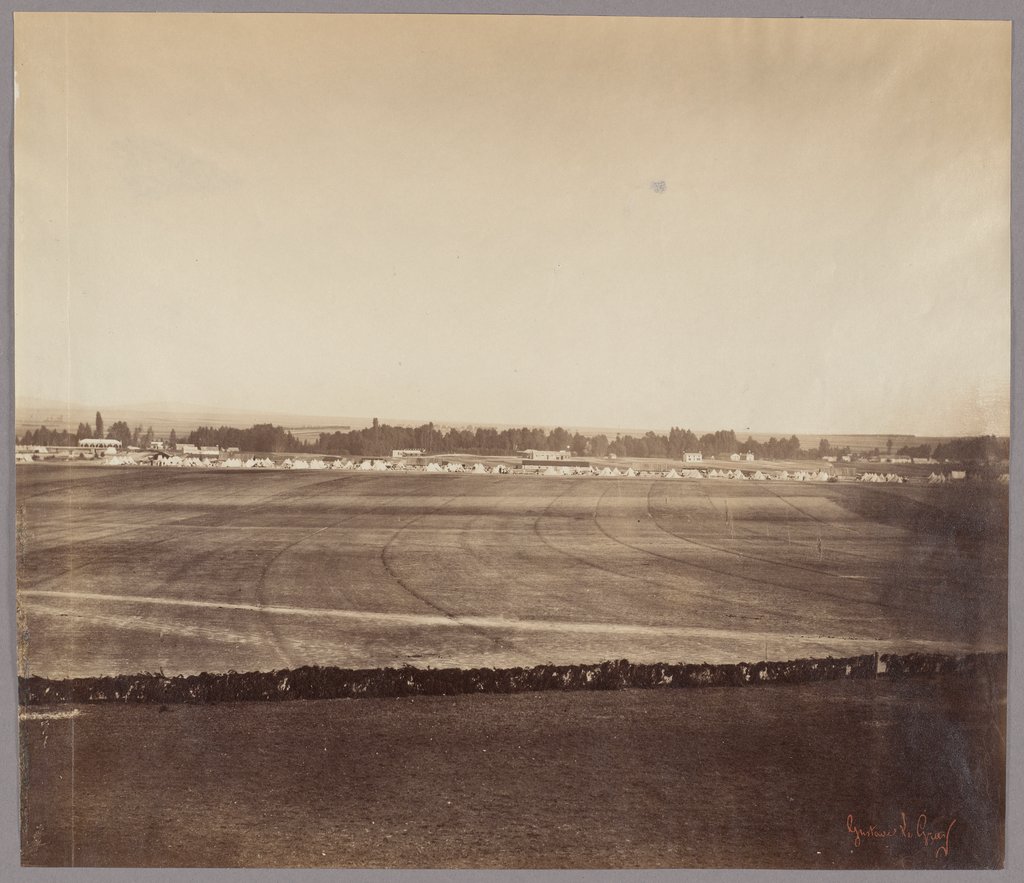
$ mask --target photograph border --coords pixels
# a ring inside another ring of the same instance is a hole
[[[95,881],[266,880],[384,881],[398,878],[415,881],[544,879],[684,881],[707,878],[722,881],[775,881],[827,879],[841,873],[840,880],[962,880],[984,874],[984,880],[1010,880],[1024,877],[1024,846],[1012,834],[1021,828],[1024,769],[1014,738],[1022,733],[1022,709],[1008,688],[1006,847],[1005,866],[1002,871],[877,871],[867,872],[670,870],[648,871],[464,871],[186,869],[87,869],[21,868],[20,863],[14,547],[14,459],[6,444],[13,446],[14,425],[13,196],[13,13],[18,12],[99,12],[458,13],[741,18],[990,19],[1013,21],[1012,94],[1012,251],[1017,260],[1012,262],[1012,401],[1019,403],[1024,392],[1021,351],[1023,299],[1020,266],[1024,245],[1021,129],[1024,5],[1018,0],[806,0],[798,3],[791,0],[645,0],[482,2],[310,2],[254,2],[163,0],[147,2],[40,2],[4,0],[0,24],[3,64],[0,68],[0,98],[7,165],[0,188],[5,208],[0,224],[5,250],[0,347],[0,395],[5,453],[0,456],[0,501],[5,525],[0,540],[4,601],[0,606],[0,628],[7,641],[0,679],[0,879],[34,881],[64,879]],[[1022,658],[1018,639],[1024,613],[1024,559],[1021,502],[1024,498],[1024,420],[1020,406],[1011,412],[1009,684],[1020,685]]]

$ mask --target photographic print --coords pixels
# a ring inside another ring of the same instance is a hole
[[[1010,408],[1010,22],[984,21],[450,15],[37,13],[15,15],[14,225],[16,535],[21,863],[35,867],[992,869],[1004,867]]]

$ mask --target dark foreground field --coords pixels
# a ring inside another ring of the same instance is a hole
[[[1007,488],[967,483],[950,487],[454,475],[193,471],[37,465],[17,467],[18,555],[21,674],[60,677],[124,673],[270,670],[316,664],[355,668],[394,665],[503,667],[627,658],[634,662],[731,662],[882,653],[1006,650]]]
[[[82,705],[76,718],[23,719],[23,862],[33,865],[460,867],[686,867],[943,868],[999,866],[1002,854],[1005,699],[1002,674],[684,690],[652,690],[169,706]]]

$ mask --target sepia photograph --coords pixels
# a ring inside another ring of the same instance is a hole
[[[571,15],[16,12],[13,25],[14,548],[21,865],[36,868],[645,869],[992,870],[1006,865],[1011,385],[1011,21]]]

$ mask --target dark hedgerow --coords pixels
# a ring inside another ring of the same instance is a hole
[[[907,654],[715,665],[705,664],[634,664],[625,660],[589,665],[541,665],[530,668],[426,669],[411,667],[354,670],[313,666],[267,672],[204,673],[169,677],[157,673],[57,680],[38,677],[19,677],[19,700],[22,705],[108,702],[165,704],[363,698],[579,690],[616,690],[628,688],[680,688],[760,685],[770,683],[796,683],[872,677],[898,678],[944,674],[975,674],[993,672],[1006,664],[1006,654],[975,654],[958,657],[936,654]]]

